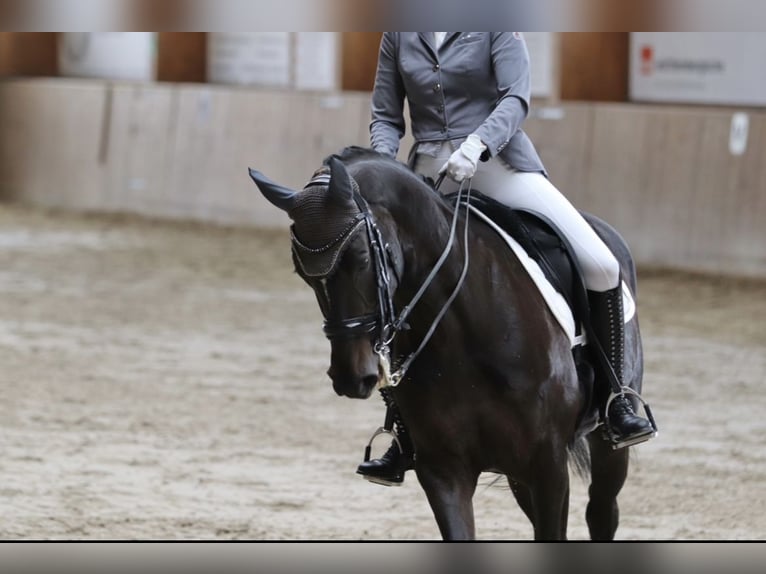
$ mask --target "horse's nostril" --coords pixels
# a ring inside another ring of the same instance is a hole
[[[378,376],[379,375],[376,374],[372,375],[368,375],[364,377],[363,378],[363,385],[366,389],[367,388],[371,387],[377,384],[378,380]]]

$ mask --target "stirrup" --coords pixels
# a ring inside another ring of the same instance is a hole
[[[383,485],[381,486],[397,487],[402,486],[403,481],[393,481],[387,480],[383,478],[373,476],[365,475],[360,475],[365,479],[370,482],[374,484]]]
[[[638,392],[627,386],[623,386],[619,393],[611,392],[607,400],[604,412],[604,433],[611,445],[613,450],[615,450],[640,444],[656,437],[658,433],[658,429],[650,407]],[[652,427],[652,431],[636,436],[621,440],[613,431],[610,424],[608,415],[611,404],[617,396],[623,396],[627,394],[635,396],[641,404],[646,414],[646,418]]]
[[[395,430],[383,427],[379,427],[373,434],[368,443],[365,449],[363,462],[369,462],[371,459],[371,450],[374,440],[379,436],[383,434],[387,434],[391,436],[398,449],[401,456],[405,453]],[[379,477],[362,474],[360,475],[370,482],[385,486],[401,486],[402,482],[390,481]]]

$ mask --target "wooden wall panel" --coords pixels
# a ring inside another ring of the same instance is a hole
[[[105,209],[104,165],[100,160],[107,107],[107,87],[102,83],[78,82],[57,79],[53,80],[15,80],[0,83],[0,198],[16,200],[46,206],[80,209]]]
[[[294,188],[302,186],[324,156],[350,144],[368,144],[369,93],[325,94],[198,85],[138,84],[112,86],[100,81],[43,80],[0,81],[0,194],[2,198],[75,209],[116,210],[246,225],[283,226],[287,223],[257,194],[244,169],[251,166]],[[733,109],[617,104],[563,104],[563,115],[531,116],[527,128],[549,169],[553,181],[577,207],[595,213],[616,227],[626,238],[639,265],[766,278],[766,193],[766,111],[750,111],[749,145],[743,156],[731,155],[728,141]],[[405,141],[399,157],[405,156],[410,142]]]
[[[158,46],[157,79],[161,81],[176,82],[196,82],[201,83],[206,81],[206,63],[207,33],[180,32],[159,32]]]
[[[733,110],[695,108],[606,105],[596,107],[593,137],[592,159],[586,195],[580,206],[604,217],[626,237],[638,262],[648,265],[714,273],[766,276],[766,260],[763,256],[763,247],[766,243],[766,200],[762,197],[766,182],[766,169],[762,160],[766,138],[766,113],[750,113],[751,124],[748,149],[743,156],[733,156],[729,150],[729,135]]]
[[[676,258],[687,238],[678,231],[685,228],[690,210],[686,206],[695,185],[691,167],[696,158],[695,146],[683,145],[684,140],[694,142],[699,136],[699,122],[686,122],[673,115],[658,112],[650,113],[637,109],[626,109],[621,106],[607,106],[597,109],[594,130],[593,161],[591,167],[585,207],[606,219],[624,234],[634,251],[634,255],[642,261],[652,260],[661,266],[667,256]]]
[[[586,104],[570,104],[563,107],[550,108],[538,106],[533,106],[531,115],[524,124],[524,129],[531,138],[541,157],[552,181],[572,202],[579,205],[581,200],[587,196],[588,172],[590,168],[594,117],[594,107]]]
[[[561,99],[566,100],[599,101],[623,102],[628,100],[629,36],[628,32],[572,33],[560,33],[560,79]]]
[[[740,156],[734,156],[728,151],[731,125],[731,113],[710,113],[702,122],[700,138],[694,147],[699,151],[693,166],[695,182],[695,195],[691,197],[688,245],[689,258],[697,266],[703,266],[723,273],[740,272],[753,275],[766,264],[764,253],[766,246],[766,165],[763,159],[766,148],[766,112],[751,113],[747,152]]]
[[[342,40],[342,68],[341,85],[343,90],[352,91],[371,91],[373,87],[382,32],[344,32]]]
[[[262,198],[247,174],[246,167],[259,168],[274,179],[298,189],[304,185],[324,157],[348,145],[367,145],[368,93],[326,94],[290,91],[182,85],[130,83],[112,85],[96,80],[19,80],[0,82],[0,199],[75,210],[131,212],[160,217],[285,228],[288,220]]]
[[[128,211],[150,215],[157,215],[157,210],[170,190],[166,183],[166,167],[171,159],[173,130],[177,121],[177,93],[160,85],[139,83],[126,83],[106,86],[110,103],[104,129],[105,143],[102,154],[102,162],[106,167],[107,176],[104,192],[106,206],[109,211]]]
[[[359,124],[369,100],[365,94],[326,95],[291,91],[209,88],[202,86],[185,86],[177,89],[177,107],[169,160],[166,165],[166,190],[163,196],[163,214],[232,223],[261,225],[267,227],[286,226],[287,218],[273,209],[257,191],[247,175],[246,167],[259,169],[275,180],[300,190],[324,158],[348,145],[367,143]]]

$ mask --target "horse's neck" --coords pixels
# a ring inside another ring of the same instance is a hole
[[[408,202],[406,198],[401,198],[402,207],[392,209],[404,258],[404,270],[399,288],[396,293],[395,304],[400,309],[407,305],[428,278],[449,243],[453,212],[441,198],[428,190],[417,189]],[[487,297],[506,296],[508,291],[517,288],[516,278],[512,274],[504,275],[511,268],[500,263],[499,259],[506,259],[504,243],[495,233],[485,229],[474,219],[470,224],[468,243],[469,270],[457,296],[451,304],[444,321],[450,322],[450,317],[471,315],[476,305],[484,302]],[[455,231],[450,252],[443,265],[434,276],[421,301],[414,307],[412,324],[415,331],[422,331],[428,328],[436,315],[442,308],[457,285],[466,261],[464,250],[464,236],[465,214],[461,213]],[[503,275],[504,281],[486,283],[486,270],[492,270],[493,277]],[[423,333],[412,333],[416,337]]]
[[[404,256],[404,270],[395,297],[395,304],[400,309],[409,304],[414,296],[428,280],[450,241],[452,217],[453,213],[439,196],[428,190],[416,190],[410,198],[402,198],[403,207],[392,211],[397,227],[398,239]],[[413,308],[412,322],[414,336],[420,338],[444,305],[459,281],[465,259],[463,253],[463,219],[456,226],[449,253],[441,266],[432,278],[421,299]],[[469,303],[464,295],[467,290],[464,284],[460,294],[450,306],[450,312],[458,312]],[[483,256],[470,246],[474,239],[469,234],[469,249],[472,258],[481,266]]]
[[[365,190],[366,199],[373,205],[379,205],[385,208],[395,225],[396,240],[401,248],[404,261],[404,272],[394,301],[400,309],[407,304],[424,283],[448,245],[453,213],[437,191],[430,188],[415,175],[398,170],[390,172],[380,171],[367,172],[363,169],[354,173],[360,180],[360,188]],[[425,294],[418,310],[442,304],[445,298],[454,287],[462,270],[462,225],[458,223],[450,254]]]
[[[450,212],[437,196],[428,190],[415,188],[410,195],[399,197],[397,203],[389,207],[396,223],[399,242],[404,252],[407,282],[420,283],[425,279],[448,244],[450,233]],[[453,242],[453,252],[458,239],[457,236]]]

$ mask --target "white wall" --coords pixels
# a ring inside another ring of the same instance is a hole
[[[110,84],[93,81],[47,80],[17,80],[0,83],[0,197],[36,204],[80,210],[125,211],[162,217],[189,218],[222,223],[285,227],[287,218],[263,199],[247,176],[247,166],[255,167],[285,184],[299,189],[326,156],[349,144],[368,144],[369,95],[363,93],[323,94],[190,85]],[[541,152],[555,184],[579,207],[607,219],[626,237],[639,264],[675,267],[698,271],[766,277],[766,112],[748,112],[747,146],[741,155],[731,155],[729,144],[732,116],[742,110],[620,104],[565,104],[559,113],[530,118],[525,127]],[[400,158],[406,157],[409,141],[403,142]]]
[[[0,184],[3,197],[50,206],[103,211],[126,211],[157,216],[198,219],[233,224],[285,225],[286,219],[263,200],[247,174],[247,167],[256,167],[275,179],[295,187],[301,187],[326,156],[349,144],[367,145],[368,97],[357,93],[331,95],[187,85],[119,84],[86,81],[34,80],[0,83]]]

